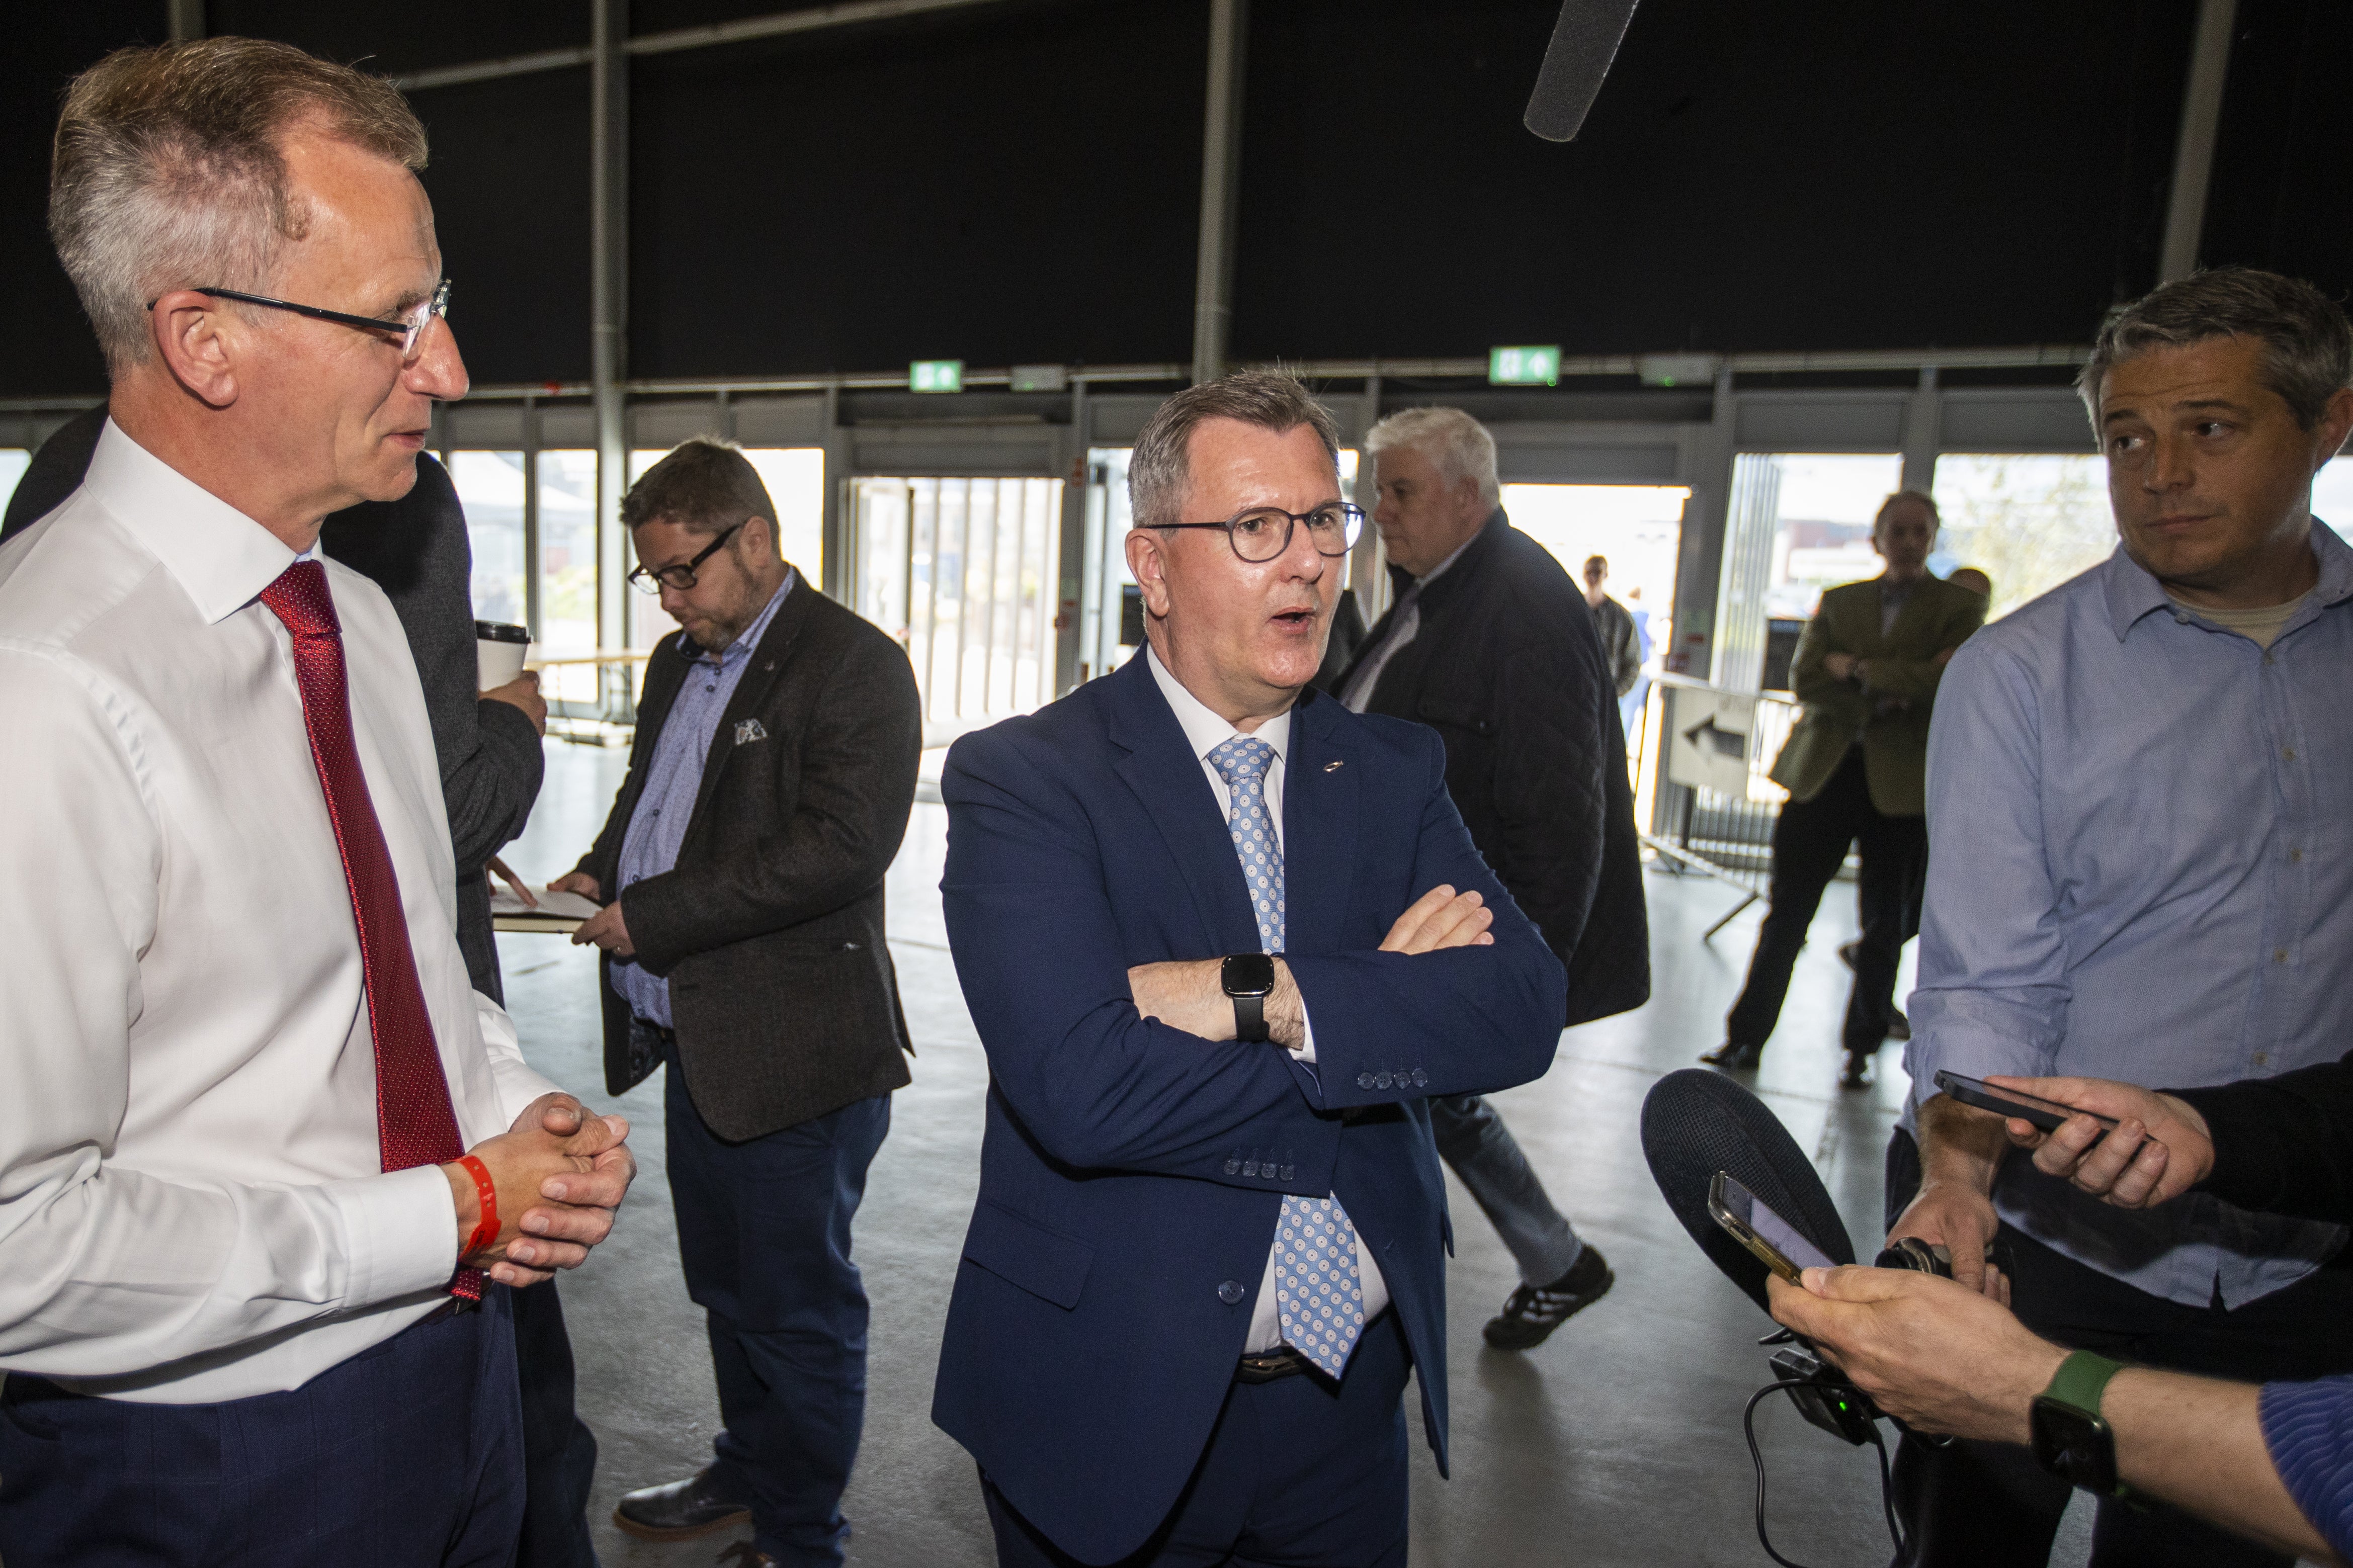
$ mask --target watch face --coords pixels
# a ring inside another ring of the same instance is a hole
[[[2050,1397],[2037,1398],[2031,1411],[2031,1447],[2035,1457],[2044,1468],[2077,1486],[2101,1495],[2113,1495],[2117,1486],[2113,1435],[2104,1419]]]
[[[1223,960],[1221,974],[1223,991],[1229,995],[1265,995],[1272,991],[1275,975],[1273,959],[1267,953],[1229,955]]]

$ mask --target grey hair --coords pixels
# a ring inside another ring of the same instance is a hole
[[[1941,510],[1934,498],[1926,491],[1915,489],[1903,489],[1888,495],[1873,514],[1873,531],[1889,511],[1900,503],[1908,500],[1915,501],[1926,507],[1935,526],[1941,527]]]
[[[2258,268],[2231,267],[2206,270],[2160,287],[2127,306],[2104,327],[2076,383],[2096,432],[2100,424],[2099,402],[2105,376],[2116,365],[2158,348],[2186,346],[2221,337],[2242,337],[2261,345],[2258,377],[2286,403],[2301,428],[2315,428],[2336,393],[2353,384],[2353,331],[2342,309],[2310,283]]]
[[[164,292],[195,286],[266,291],[284,242],[303,237],[310,216],[290,191],[280,140],[298,122],[315,117],[330,134],[416,171],[427,163],[427,134],[392,84],[279,43],[234,37],[117,50],[78,77],[67,90],[53,145],[49,213],[50,235],[114,374],[144,363],[152,351],[146,307]]]
[[[1450,487],[1469,479],[1476,483],[1481,501],[1492,508],[1499,499],[1495,442],[1490,431],[1462,410],[1443,406],[1426,406],[1404,409],[1377,422],[1367,434],[1363,446],[1368,458],[1391,447],[1402,447],[1417,451],[1429,459]]]
[[[1293,376],[1269,372],[1240,372],[1188,388],[1168,398],[1154,412],[1135,438],[1127,474],[1133,527],[1166,527],[1184,521],[1178,514],[1189,479],[1188,446],[1193,430],[1206,419],[1227,418],[1282,434],[1304,426],[1314,430],[1337,475],[1338,431],[1332,415]]]

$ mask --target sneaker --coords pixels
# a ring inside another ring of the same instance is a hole
[[[1599,1249],[1588,1242],[1574,1267],[1559,1279],[1541,1288],[1523,1284],[1513,1291],[1499,1315],[1483,1326],[1486,1343],[1499,1350],[1524,1351],[1536,1347],[1567,1320],[1605,1295],[1614,1283],[1614,1277]]]

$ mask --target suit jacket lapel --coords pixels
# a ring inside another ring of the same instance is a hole
[[[1114,771],[1139,798],[1165,842],[1191,896],[1210,949],[1218,953],[1255,950],[1257,924],[1233,844],[1208,779],[1139,651],[1106,682],[1110,739],[1128,753],[1114,763]]]
[[[1334,733],[1343,707],[1337,700],[1305,691],[1293,711],[1285,769],[1282,836],[1285,865],[1285,947],[1295,952],[1315,953],[1337,952],[1353,879],[1362,771],[1353,750],[1340,743]]]
[[[733,729],[739,721],[762,710],[788,660],[789,650],[809,615],[816,592],[805,579],[797,582],[754,650],[714,731],[699,785],[695,806],[686,832],[690,837],[699,825],[718,780],[737,748]]]

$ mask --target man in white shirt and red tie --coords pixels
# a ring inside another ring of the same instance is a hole
[[[324,515],[406,491],[438,400],[463,395],[467,377],[446,323],[419,125],[388,85],[279,45],[217,39],[112,55],[69,89],[53,163],[51,229],[110,362],[111,413],[81,490],[0,553],[0,857],[11,892],[0,910],[0,1559],[13,1564],[505,1563],[520,1524],[519,1422],[506,1291],[577,1264],[603,1236],[635,1170],[620,1120],[594,1117],[527,1068],[506,1015],[472,992],[454,936],[449,841],[422,695],[400,626],[379,589],[314,551]]]

